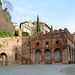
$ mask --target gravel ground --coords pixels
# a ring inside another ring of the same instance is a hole
[[[67,72],[65,72],[63,71],[65,68],[67,69],[66,67],[69,67],[74,65],[67,65],[67,64],[62,64],[62,65],[17,65],[17,66],[4,66],[2,67],[2,66],[0,66],[0,75],[72,75],[72,74],[67,74],[68,71],[68,69]],[[75,70],[71,70],[75,72]],[[75,67],[74,68],[75,69]],[[70,69],[72,69],[70,68]],[[74,66],[75,66],[75,65]],[[63,68],[64,68],[64,69]],[[61,69],[62,69],[62,70]],[[61,70],[61,71],[60,71]],[[75,74],[74,75],[75,75]]]

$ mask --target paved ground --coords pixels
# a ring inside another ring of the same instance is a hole
[[[19,66],[4,66],[4,67],[0,66],[0,75],[71,75],[71,74],[68,74],[66,72],[65,73],[63,68],[65,68],[70,66],[75,66],[75,65],[67,65],[65,64],[65,65],[19,65]],[[60,70],[61,70],[61,73]],[[75,70],[72,70],[75,71]],[[62,69],[62,70],[61,69]],[[74,75],[75,75],[75,74]]]
[[[75,75],[75,65],[74,65],[67,67],[60,70],[60,72],[65,73],[65,75]]]

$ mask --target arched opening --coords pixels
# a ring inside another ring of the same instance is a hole
[[[51,61],[51,51],[47,49],[47,51],[46,49],[44,53],[45,55],[45,61],[48,65]]]
[[[0,66],[4,66],[7,65],[7,55],[5,53],[1,53],[0,56]]]
[[[57,62],[62,62],[62,52],[58,47],[56,50],[55,48],[54,55],[54,61]]]
[[[40,63],[41,61],[41,51],[40,50],[36,50],[35,55],[35,61],[36,63]]]

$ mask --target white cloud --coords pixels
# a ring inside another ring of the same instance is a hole
[[[23,14],[36,15],[40,12],[39,11],[35,11],[30,8],[27,8],[16,6],[15,5],[14,12],[19,13],[23,15]]]

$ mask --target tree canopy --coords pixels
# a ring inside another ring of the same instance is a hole
[[[39,16],[37,14],[37,32],[40,32],[41,31],[40,27]]]
[[[51,29],[53,32],[53,26],[51,24]]]

